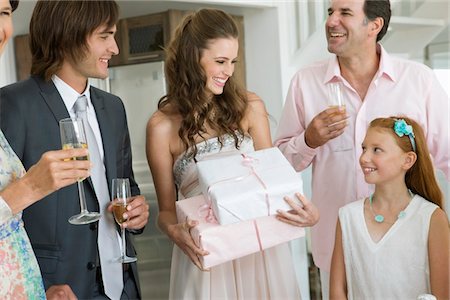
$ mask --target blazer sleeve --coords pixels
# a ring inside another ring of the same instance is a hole
[[[14,97],[10,97],[10,93],[4,88],[0,90],[0,120],[1,128],[8,142],[20,160],[22,160],[24,155],[25,139],[26,139],[25,120],[18,101],[14,101]]]
[[[124,167],[123,170],[124,174],[123,178],[129,178],[131,191],[132,196],[136,196],[141,194],[138,184],[134,177],[134,173],[132,167],[132,154],[130,137],[125,109],[123,107],[124,115],[123,132],[121,146],[122,144],[121,155],[121,159]],[[144,231],[145,227],[138,230],[132,229],[128,229],[129,232],[133,234],[140,234]]]

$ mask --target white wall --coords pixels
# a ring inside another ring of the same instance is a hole
[[[277,9],[273,8],[267,9],[260,9],[253,11],[249,11],[244,14],[245,30],[246,68],[246,72],[247,88],[256,93],[262,98],[265,103],[269,113],[272,117],[271,127],[273,135],[277,125],[276,122],[280,117],[282,106],[284,101],[282,88],[283,84],[282,68],[280,62],[280,41],[278,33],[278,16]]]

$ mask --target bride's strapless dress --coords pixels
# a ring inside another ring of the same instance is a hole
[[[200,271],[183,252],[180,248],[175,245],[173,250],[171,266],[169,299],[301,299],[290,250],[288,244],[287,243],[216,266],[209,271]],[[178,157],[174,164],[173,172],[180,200],[197,195],[201,193],[198,183],[197,171],[194,160],[189,158],[185,153]],[[234,154],[254,151],[252,138],[247,136],[242,137],[242,143],[239,150],[235,148],[234,140],[231,136],[225,135],[222,148],[221,148],[217,138],[212,138],[197,145],[198,152],[196,156],[196,161]],[[236,247],[239,247],[239,241],[236,241]]]

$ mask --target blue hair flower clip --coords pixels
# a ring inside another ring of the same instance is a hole
[[[408,125],[404,119],[396,119],[394,125],[394,129],[395,133],[400,137],[403,137],[404,135],[408,136],[412,145],[413,151],[416,152],[415,136],[411,125]]]

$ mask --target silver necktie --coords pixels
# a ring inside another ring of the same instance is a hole
[[[110,200],[105,167],[100,155],[98,144],[93,131],[87,119],[87,97],[83,95],[78,98],[73,107],[77,117],[83,120],[88,146],[90,159],[93,165],[91,172],[91,178],[99,204],[101,216],[99,221],[98,246],[103,284],[106,295],[112,299],[120,299],[123,288],[123,274],[121,262],[117,260],[120,256],[120,250],[118,240],[118,235],[116,231],[115,224],[112,213],[107,211]]]

